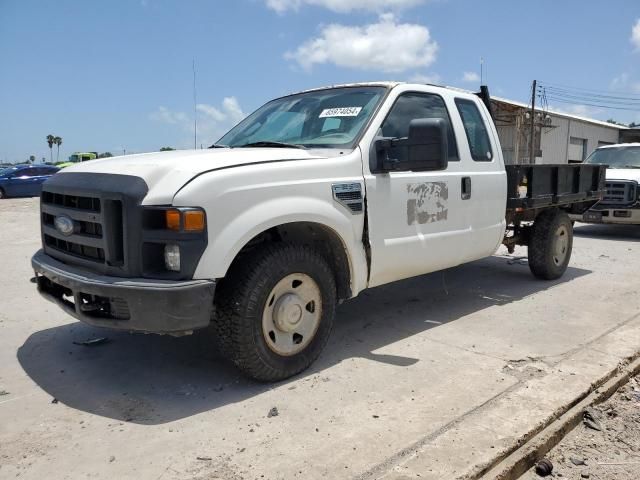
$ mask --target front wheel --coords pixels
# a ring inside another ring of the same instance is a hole
[[[305,246],[282,244],[273,244],[247,255],[229,273],[221,282],[216,294],[214,325],[223,354],[229,358],[247,375],[261,381],[276,381],[284,379],[303,371],[318,357],[328,340],[332,328],[336,303],[336,288],[334,275],[326,260],[314,250]]]
[[[543,212],[535,219],[529,240],[528,251],[528,261],[531,272],[538,278],[549,280],[553,280],[562,276],[568,267],[572,251],[573,237],[573,230],[572,223],[566,212],[559,210],[550,210]]]

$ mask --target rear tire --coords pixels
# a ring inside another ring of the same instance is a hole
[[[567,269],[572,252],[573,236],[572,222],[566,212],[559,210],[549,210],[541,213],[535,220],[533,224],[528,247],[528,261],[531,272],[538,278],[548,280],[553,280],[561,277]]]
[[[332,328],[336,303],[336,287],[334,274],[323,256],[307,246],[283,244],[272,244],[246,255],[239,264],[232,267],[228,275],[221,281],[216,293],[213,327],[217,334],[217,342],[222,353],[247,375],[261,381],[276,381],[288,378],[306,369],[320,354],[327,342]]]

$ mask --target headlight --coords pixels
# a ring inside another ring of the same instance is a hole
[[[165,266],[167,270],[174,271],[180,271],[180,249],[178,245],[172,244],[167,244],[164,248],[164,254]]]

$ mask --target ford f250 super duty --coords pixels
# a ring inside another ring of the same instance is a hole
[[[631,143],[604,146],[597,149],[585,160],[585,164],[607,164],[606,181],[606,191],[603,200],[581,215],[580,214],[570,215],[571,219],[587,223],[632,224],[640,225],[640,143]]]
[[[571,257],[573,232],[568,213],[581,215],[603,197],[605,168],[598,165],[518,165],[505,167],[486,87],[478,94],[438,86],[395,83],[367,83],[315,89],[272,100],[247,117],[209,149],[144,154],[90,161],[65,169],[44,184],[41,200],[42,249],[31,258],[39,293],[85,323],[106,328],[180,335],[209,326],[222,352],[249,376],[266,381],[280,380],[304,370],[317,358],[330,336],[336,305],[369,288],[443,269],[490,256],[504,243],[511,253],[516,245],[527,245],[530,270],[540,279],[556,279],[564,273]]]

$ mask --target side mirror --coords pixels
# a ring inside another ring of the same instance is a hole
[[[415,119],[410,122],[408,138],[382,138],[374,142],[376,160],[375,173],[394,171],[432,171],[445,170],[448,165],[448,149],[447,126],[445,120],[441,119],[431,118],[427,119]]]

